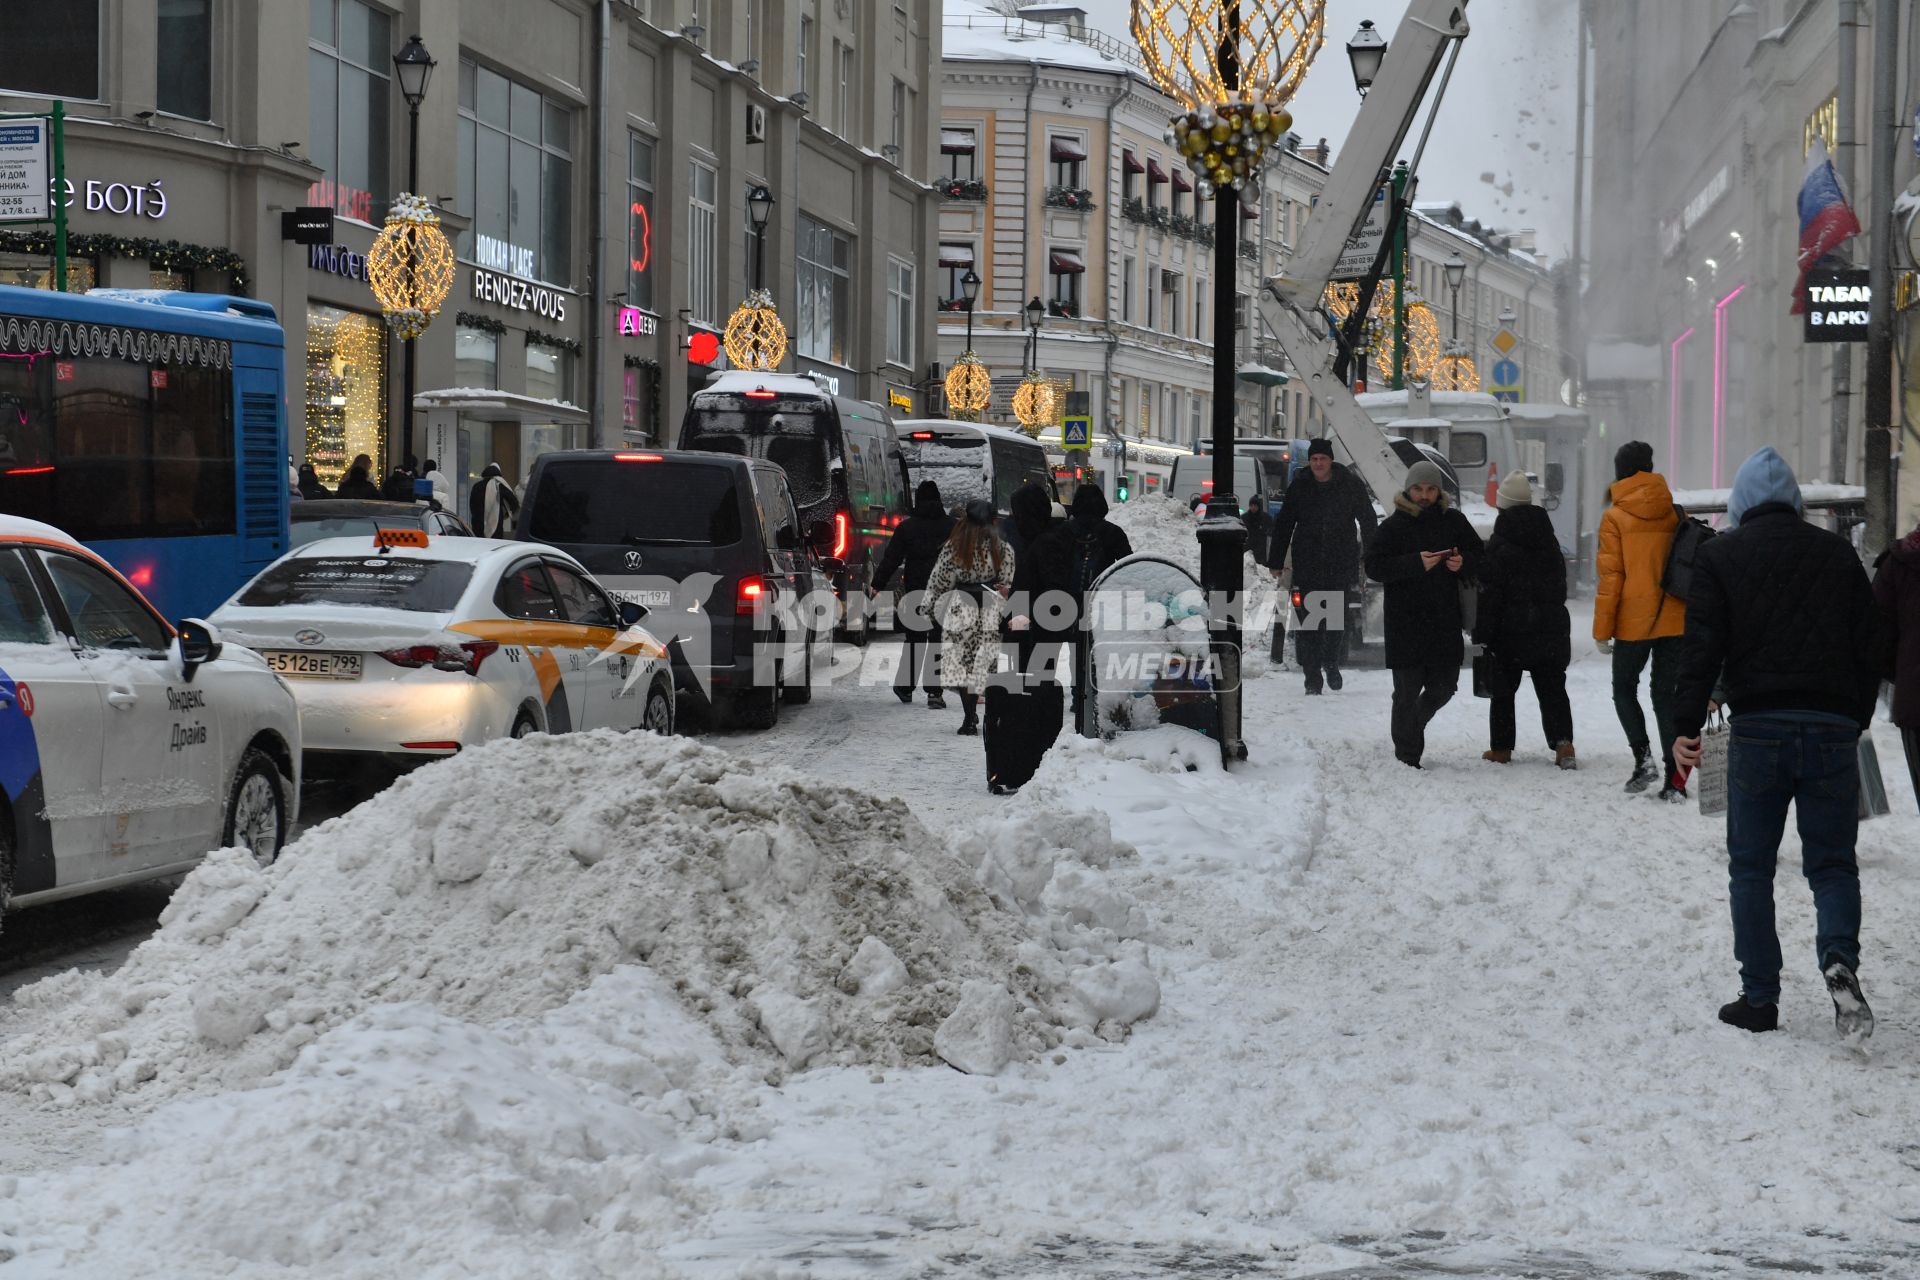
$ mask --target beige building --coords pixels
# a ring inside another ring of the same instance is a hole
[[[360,451],[382,462],[431,455],[463,482],[493,459],[515,477],[545,448],[674,440],[688,395],[716,366],[694,362],[753,283],[756,244],[747,213],[747,192],[764,184],[774,201],[764,240],[764,277],[793,336],[785,368],[820,374],[850,394],[916,408],[934,350],[930,281],[937,205],[925,182],[938,147],[934,101],[941,32],[924,9],[833,0],[285,0],[69,0],[0,12],[0,111],[43,111],[54,97],[67,103],[74,283],[244,292],[274,304],[288,335],[289,452],[332,477]],[[384,330],[364,262],[390,201],[408,185],[409,109],[396,81],[393,57],[416,33],[436,63],[419,111],[418,190],[439,208],[458,255],[452,294],[418,346],[412,438],[401,432],[401,346]],[[50,273],[39,229],[0,228],[0,281],[44,285]],[[334,243],[310,247],[281,240],[281,214],[303,205],[333,210]]]

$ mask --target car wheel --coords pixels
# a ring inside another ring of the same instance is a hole
[[[510,731],[510,737],[517,740],[529,736],[538,731],[538,725],[530,711],[522,709],[516,718]]]
[[[223,847],[244,847],[261,867],[270,866],[278,857],[285,839],[287,827],[286,784],[272,760],[258,748],[251,748],[243,755],[230,793],[222,841]]]
[[[642,727],[647,731],[662,736],[671,736],[674,732],[674,697],[670,689],[655,686],[649,695],[644,711]]]
[[[782,700],[789,705],[803,705],[809,703],[813,697],[812,678],[812,663],[813,647],[810,633],[805,640],[801,683],[797,685],[782,685]]]
[[[780,702],[779,690],[776,685],[763,688],[754,688],[735,695],[730,700],[730,713],[727,718],[733,727],[753,731],[763,731],[773,728],[777,721]]]

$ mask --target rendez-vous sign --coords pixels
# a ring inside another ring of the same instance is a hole
[[[478,301],[488,302],[535,314],[556,322],[566,320],[566,297],[562,292],[530,281],[476,266],[472,273],[472,297]]]

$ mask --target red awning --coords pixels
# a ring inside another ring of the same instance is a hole
[[[1172,174],[1172,184],[1175,190],[1183,192],[1191,192],[1194,188],[1184,168],[1176,168]]]
[[[940,134],[942,154],[963,155],[973,154],[976,149],[975,134],[970,130],[959,130],[943,129]]]
[[[1256,221],[1260,216],[1257,208],[1252,207],[1242,204],[1241,209],[1241,214],[1243,221]]]
[[[1123,168],[1126,173],[1137,174],[1146,172],[1146,166],[1141,163],[1133,151],[1129,150],[1123,150]]]
[[[975,264],[974,249],[970,245],[942,243],[939,247],[938,265],[942,268],[972,268]]]
[[[1147,163],[1147,175],[1150,183],[1165,183],[1169,181],[1168,175],[1161,167],[1158,161],[1150,157]]]
[[[1050,157],[1053,162],[1084,162],[1087,158],[1087,154],[1081,143],[1075,139],[1063,137],[1053,137],[1050,142]]]
[[[1085,273],[1085,264],[1078,252],[1061,250],[1054,250],[1050,256],[1050,273],[1056,275],[1068,275]]]

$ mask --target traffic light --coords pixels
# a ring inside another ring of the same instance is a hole
[[[1115,492],[1116,500],[1120,502],[1124,502],[1128,501],[1130,492],[1127,482],[1123,480],[1117,483]]]

